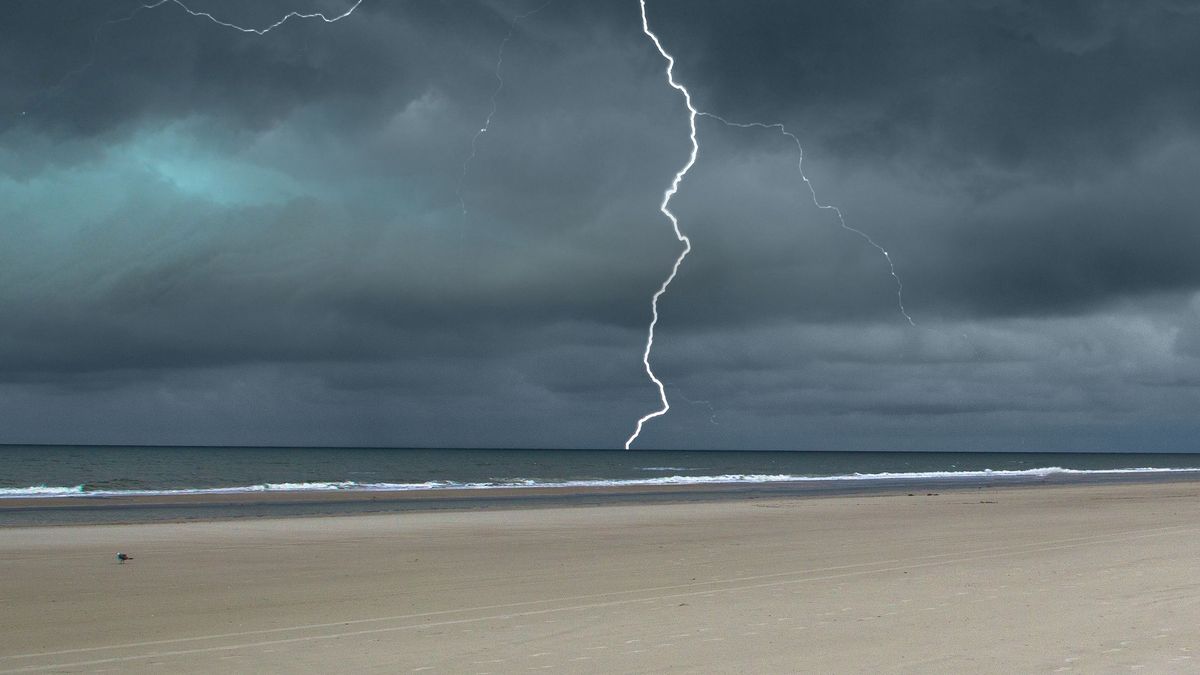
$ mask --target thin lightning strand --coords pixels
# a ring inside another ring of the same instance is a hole
[[[341,20],[351,15],[361,4],[364,0],[356,0],[352,6],[341,14],[331,17],[322,12],[304,13],[293,11],[288,13],[265,28],[248,28],[220,20],[210,13],[191,9],[180,0],[158,0],[149,4],[142,5],[141,9],[151,10],[166,4],[174,4],[190,15],[207,19],[215,24],[245,33],[253,33],[261,36],[281,26],[293,18],[300,19],[320,19],[327,23],[333,23]]]
[[[797,166],[800,177],[809,189],[814,205],[823,210],[829,210],[835,213],[840,227],[859,236],[882,254],[888,264],[890,273],[895,282],[897,289],[896,293],[898,309],[909,324],[915,327],[916,323],[906,310],[903,301],[903,284],[896,271],[894,263],[889,252],[864,232],[847,224],[841,210],[836,205],[822,204],[819,200],[814,186],[803,170],[804,150],[798,137],[787,130],[783,123],[770,123],[754,122],[744,123],[732,122],[716,114],[700,111],[695,114],[714,119],[730,127],[773,129],[792,140],[797,148],[799,155]]]
[[[682,93],[689,115],[691,151],[687,162],[677,171],[660,204],[660,211],[670,220],[676,239],[685,246],[674,262],[670,273],[651,298],[652,319],[649,325],[646,344],[643,354],[643,362],[645,371],[658,390],[662,407],[641,417],[637,422],[635,430],[625,443],[625,449],[629,449],[640,434],[646,422],[667,413],[670,408],[663,383],[655,376],[649,360],[654,340],[655,330],[658,320],[658,301],[676,277],[681,264],[691,250],[691,240],[681,232],[677,218],[669,208],[670,200],[677,192],[684,177],[696,162],[699,150],[696,121],[698,111],[693,105],[690,91],[674,79],[673,70],[675,63],[674,57],[665,50],[656,34],[651,31],[648,21],[645,0],[639,0],[644,34],[650,38],[660,54],[667,61],[666,74],[669,85]]]
[[[281,26],[292,19],[320,19],[327,23],[337,22],[353,14],[364,0],[356,0],[345,12],[332,17],[320,12],[310,13],[290,12],[264,28],[248,28],[224,21],[207,12],[193,10],[180,0],[158,0],[152,3],[139,5],[126,15],[105,21],[98,27],[92,37],[87,62],[63,75],[57,83],[45,90],[30,101],[19,114],[23,117],[27,115],[29,109],[36,107],[47,98],[62,90],[68,80],[80,76],[95,65],[97,45],[102,32],[107,27],[131,21],[143,11],[152,10],[167,4],[176,5],[191,16],[207,19],[215,24],[241,32],[255,34],[261,36]]]
[[[510,24],[510,28],[499,45],[494,73],[496,84],[490,99],[490,109],[483,124],[471,139],[469,155],[464,160],[456,192],[463,217],[468,213],[463,192],[464,185],[471,165],[477,154],[477,145],[480,138],[489,131],[493,118],[497,112],[498,98],[505,84],[501,74],[505,47],[514,36],[520,22],[551,4],[555,0],[547,0],[543,4],[534,9],[513,17]]]
[[[683,399],[684,401],[693,405],[702,405],[708,408],[710,415],[709,422],[714,425],[719,425],[717,418],[717,411],[710,401],[706,400],[694,400],[689,398],[683,393],[683,389],[677,385],[667,385],[672,386],[677,390],[679,397]]]

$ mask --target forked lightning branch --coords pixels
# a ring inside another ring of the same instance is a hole
[[[800,177],[809,190],[814,205],[820,209],[834,211],[840,227],[860,237],[881,253],[888,265],[889,271],[896,285],[897,304],[901,314],[910,325],[917,325],[903,305],[903,286],[889,252],[864,232],[848,225],[840,208],[820,202],[814,186],[803,171],[804,151],[798,137],[788,131],[783,124],[755,122],[745,123],[732,122],[714,114],[696,110],[689,90],[676,79],[674,71],[675,59],[663,46],[658,36],[650,29],[645,0],[639,0],[643,31],[667,63],[666,72],[668,84],[683,95],[688,114],[691,148],[687,161],[677,172],[663,196],[659,210],[669,219],[676,237],[684,246],[676,259],[669,274],[651,298],[652,316],[643,353],[643,364],[646,373],[659,392],[661,407],[639,418],[633,432],[624,445],[626,449],[630,449],[648,421],[666,414],[671,409],[662,381],[656,376],[650,363],[656,329],[659,319],[658,306],[660,300],[676,277],[682,263],[691,250],[691,241],[681,230],[678,220],[669,207],[684,178],[697,161],[699,149],[696,121],[697,116],[710,117],[730,127],[775,129],[794,142],[799,153],[797,165]]]

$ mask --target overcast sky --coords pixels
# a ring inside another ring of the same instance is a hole
[[[218,25],[171,2],[143,10],[133,0],[13,0],[0,13],[0,442],[436,446],[621,447],[639,416],[658,408],[657,392],[641,367],[652,296],[680,250],[658,201],[690,151],[685,102],[666,82],[665,62],[642,31],[638,0],[366,1],[342,21],[292,19],[261,37]],[[648,424],[635,447],[842,450],[1197,450],[1200,402],[1200,7],[1191,2],[821,1],[710,2],[649,0],[648,15],[698,108],[740,122],[784,123],[805,147],[804,170],[820,198],[890,253],[914,327],[902,315],[886,258],[814,203],[798,171],[796,144],[771,129],[741,129],[698,118],[699,158],[671,204],[694,247],[662,304],[652,364],[667,387],[672,411]],[[186,6],[240,26],[263,28],[291,11],[342,14],[353,0],[187,0]],[[510,29],[490,129],[471,143],[492,108],[498,52],[515,16],[539,8]]]

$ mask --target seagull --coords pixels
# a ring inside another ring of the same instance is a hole
[[[121,563],[123,563],[129,560],[132,560],[132,556],[130,556],[122,552],[118,552],[116,555],[117,560]]]

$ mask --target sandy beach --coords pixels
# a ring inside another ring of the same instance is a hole
[[[195,523],[7,528],[0,533],[0,672],[333,672],[513,673],[526,672],[1195,672],[1200,654],[1200,483],[1174,483],[986,489],[936,494],[745,499],[691,503],[479,510]],[[134,556],[124,565],[113,558],[118,550]]]

